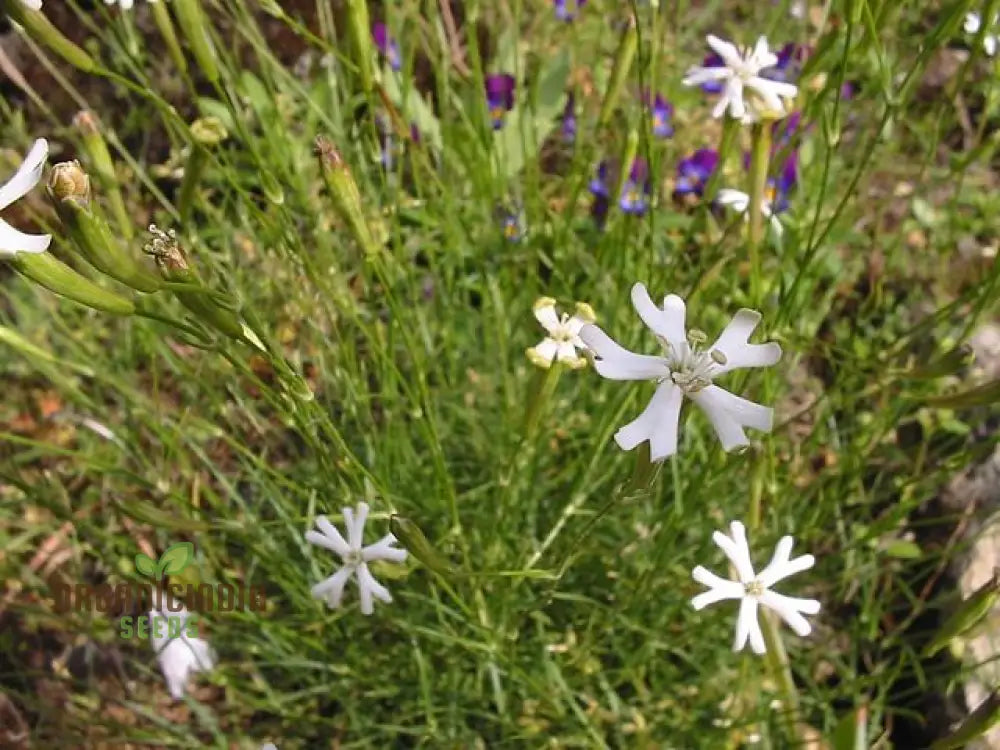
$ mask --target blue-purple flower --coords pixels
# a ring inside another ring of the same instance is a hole
[[[486,98],[493,129],[498,130],[503,127],[506,113],[512,109],[514,104],[514,93],[516,86],[516,79],[511,74],[492,74],[487,76],[485,80]]]
[[[715,53],[711,53],[703,58],[702,68],[717,68],[724,67],[725,63],[720,55]],[[717,80],[708,80],[700,84],[701,90],[707,93],[721,93],[724,87],[723,81]]]
[[[553,0],[556,18],[559,20],[569,22],[574,20],[578,11],[586,4],[586,0]]]
[[[650,190],[649,168],[644,158],[634,159],[629,172],[628,178],[624,183],[618,205],[625,214],[642,215],[648,210]]]
[[[519,211],[506,211],[501,214],[500,220],[502,232],[505,239],[510,242],[515,243],[519,242],[523,239],[525,232],[521,215]]]
[[[801,65],[808,53],[808,47],[789,42],[785,44],[776,54],[777,64],[762,71],[761,76],[773,80],[786,82],[797,76]]]
[[[609,166],[607,161],[602,161],[598,166],[597,175],[590,181],[588,188],[594,196],[594,201],[591,207],[591,215],[598,227],[603,227],[606,220],[610,204],[610,188],[608,184],[608,178]]]
[[[718,152],[713,149],[704,148],[698,150],[688,157],[679,162],[677,168],[677,177],[674,190],[674,196],[680,196],[690,194],[701,196],[710,177],[718,165]]]
[[[658,93],[654,99],[651,110],[652,118],[652,129],[655,136],[662,138],[667,138],[673,136],[674,130],[671,122],[673,113],[673,106]]]
[[[797,152],[792,152],[785,162],[777,176],[769,179],[767,187],[766,196],[772,207],[773,213],[780,213],[785,211],[789,208],[788,195],[797,183]]]
[[[575,96],[571,93],[567,96],[567,100],[562,117],[561,130],[563,141],[570,144],[575,142],[577,131],[577,119],[575,111]]]
[[[372,36],[376,46],[388,62],[393,71],[399,71],[402,66],[402,61],[399,47],[396,41],[389,33],[388,27],[383,22],[375,22],[372,27]]]

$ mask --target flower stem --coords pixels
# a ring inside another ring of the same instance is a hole
[[[769,163],[771,140],[770,122],[766,121],[753,125],[751,153],[748,215],[749,219],[749,229],[748,250],[750,269],[751,293],[751,304],[755,307],[761,304],[761,284],[760,247],[763,241],[765,229],[763,209]]]
[[[761,608],[761,625],[767,649],[765,656],[772,676],[780,689],[782,705],[781,713],[785,722],[788,738],[794,745],[798,745],[798,730],[799,700],[790,665],[789,659],[772,613]]]

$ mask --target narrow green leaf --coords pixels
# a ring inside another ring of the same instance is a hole
[[[992,404],[1000,400],[1000,380],[995,380],[977,387],[961,392],[928,398],[926,403],[931,406],[949,408],[959,408]]]

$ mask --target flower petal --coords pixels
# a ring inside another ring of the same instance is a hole
[[[632,286],[631,295],[632,303],[636,311],[645,324],[657,335],[676,347],[686,343],[685,321],[686,317],[686,307],[682,298],[673,294],[667,295],[664,299],[662,310],[653,302],[644,284],[638,282]]]
[[[693,401],[703,410],[710,421],[724,449],[728,451],[736,447],[748,445],[749,442],[742,427],[751,427],[767,432],[772,428],[773,410],[730,393],[716,385],[711,385],[699,391],[689,394]]]
[[[6,208],[34,188],[41,179],[43,169],[48,153],[48,145],[45,139],[40,138],[35,141],[17,171],[4,185],[0,186],[0,209]]]
[[[669,370],[663,357],[637,354],[622,347],[597,326],[589,323],[581,329],[580,337],[585,344],[596,355],[595,368],[599,374],[606,378],[614,380],[650,380],[663,378],[669,375]]]
[[[748,639],[751,635],[751,631],[755,628],[760,629],[757,620],[757,602],[756,598],[749,596],[744,596],[741,601],[737,621],[735,637],[733,647],[733,651],[741,651],[745,646]]]
[[[746,113],[746,108],[744,100],[743,83],[741,79],[734,77],[726,81],[726,87],[725,98],[728,99],[728,107],[730,115],[737,120],[742,119]]]
[[[581,359],[576,352],[576,348],[571,341],[564,341],[559,344],[557,358],[560,362],[568,365],[571,367],[580,367]]]
[[[817,600],[788,597],[772,591],[766,590],[760,597],[761,604],[776,612],[798,636],[807,636],[812,630],[811,625],[801,613],[815,614],[820,610],[820,604]]]
[[[329,607],[334,608],[338,607],[342,599],[345,586],[352,573],[353,568],[349,566],[344,566],[336,571],[334,574],[311,587],[311,593],[315,598],[324,599]]]
[[[725,600],[743,598],[745,590],[742,584],[722,578],[713,573],[702,566],[697,566],[692,572],[692,579],[710,588],[709,590],[694,597],[691,602],[694,609],[699,610],[709,605]]]
[[[778,362],[782,354],[781,346],[776,343],[756,344],[747,343],[762,318],[761,313],[742,307],[734,316],[709,350],[721,351],[725,358],[725,364],[719,365],[714,371],[715,376],[740,368],[771,366]],[[718,200],[722,200],[723,189]]]
[[[700,86],[704,84],[729,78],[732,74],[729,68],[722,67],[692,67],[685,75],[682,80],[682,84],[686,86]]]
[[[631,450],[646,440],[650,440],[650,459],[655,462],[660,461],[676,453],[678,438],[678,425],[683,396],[681,389],[672,382],[668,380],[659,384],[651,400],[644,410],[636,419],[619,429],[615,434],[615,442],[624,450]]]
[[[42,6],[42,0],[21,0],[22,4],[28,8],[32,10],[41,10]]]
[[[0,218],[0,257],[13,257],[19,253],[42,253],[49,247],[51,240],[51,235],[46,234],[40,235],[27,234],[15,229]]]
[[[352,550],[360,550],[363,545],[363,531],[369,511],[369,507],[367,503],[359,502],[354,510],[348,507],[342,509],[343,514],[348,537],[348,544]]]
[[[342,557],[344,557],[350,553],[350,547],[339,531],[328,519],[325,515],[317,516],[315,523],[322,533],[319,533],[311,530],[306,532],[306,540],[315,545],[320,546],[333,551]]]
[[[768,42],[765,36],[760,36],[755,45],[752,55],[755,64],[762,68],[771,67],[778,64],[778,57],[770,51]]]
[[[716,200],[721,205],[730,207],[739,213],[745,212],[749,205],[749,195],[739,190],[728,188],[719,189]]]
[[[971,34],[976,34],[979,30],[981,26],[981,17],[979,13],[974,12],[970,12],[966,14],[963,26],[966,33]]]
[[[545,338],[536,346],[528,350],[528,355],[531,360],[540,366],[547,367],[554,361],[558,353],[559,345],[553,338]]]
[[[780,561],[774,560],[761,572],[758,578],[765,587],[769,587],[784,579],[814,567],[815,559],[810,553],[791,560],[785,559]]]
[[[555,305],[555,301],[550,298],[543,298],[536,302],[533,308],[534,315],[538,321],[547,332],[552,333],[559,325],[559,317]]]
[[[720,531],[714,532],[712,538],[715,543],[724,553],[733,565],[742,584],[748,583],[756,579],[753,568],[745,532],[745,528],[741,522],[735,521],[730,524],[731,537]]]
[[[706,35],[706,42],[711,49],[722,58],[727,67],[734,68],[742,65],[742,57],[739,51],[735,45],[731,43],[713,35]]]
[[[390,533],[375,543],[367,546],[362,549],[362,557],[364,561],[369,562],[379,560],[387,561],[397,563],[401,563],[405,561],[408,555],[407,550],[392,546],[397,542],[395,535]]]
[[[986,35],[983,40],[983,47],[986,54],[991,57],[996,55],[998,47],[998,38],[994,35]]]
[[[392,600],[390,592],[375,579],[366,564],[361,564],[357,570],[357,581],[359,590],[360,606],[361,612],[366,615],[370,615],[374,612],[373,597],[389,604]]]

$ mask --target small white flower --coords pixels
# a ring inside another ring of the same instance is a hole
[[[725,188],[719,190],[716,201],[721,205],[728,206],[746,218],[751,197],[746,193],[735,189]],[[771,225],[776,235],[781,236],[784,228],[777,216],[772,210],[771,201],[765,197],[762,201],[761,209],[764,216],[769,219]]]
[[[733,118],[743,121],[764,117],[771,119],[779,119],[787,114],[784,99],[794,99],[799,91],[794,84],[771,80],[760,75],[761,71],[778,64],[778,57],[770,51],[765,37],[760,37],[752,50],[741,51],[733,44],[712,35],[707,35],[707,43],[722,59],[724,65],[716,67],[692,67],[681,82],[688,86],[699,86],[706,83],[718,81],[723,83],[723,89],[712,113],[715,118],[721,117],[727,110]]]
[[[48,153],[48,145],[46,139],[37,139],[13,177],[0,187],[0,211],[9,206],[32,190],[39,183]],[[50,245],[51,235],[30,235],[21,232],[0,219],[0,257],[12,257],[21,252],[30,253],[44,252]]]
[[[749,640],[752,650],[758,654],[766,653],[766,644],[757,618],[758,604],[775,611],[800,637],[811,633],[811,627],[804,614],[815,615],[821,607],[818,600],[788,597],[770,590],[774,584],[792,575],[811,568],[816,560],[810,553],[790,560],[793,541],[792,536],[785,536],[779,541],[770,563],[758,575],[754,572],[744,526],[741,522],[735,521],[730,524],[731,538],[716,530],[712,540],[721,548],[736,570],[738,581],[723,579],[700,565],[693,569],[692,578],[710,589],[693,598],[691,604],[697,610],[724,600],[740,600],[733,651],[741,651]]]
[[[697,331],[685,332],[686,305],[681,298],[673,294],[665,296],[662,309],[655,305],[643,284],[636,282],[631,291],[632,303],[643,322],[656,334],[665,351],[662,356],[638,354],[623,348],[596,325],[584,325],[580,336],[596,356],[594,367],[602,377],[614,380],[655,380],[659,385],[646,408],[635,420],[616,431],[615,440],[623,450],[631,450],[648,439],[652,461],[659,461],[677,452],[678,426],[683,396],[691,398],[707,415],[725,450],[749,444],[744,426],[770,432],[772,425],[772,409],[739,397],[713,384],[715,378],[737,368],[772,366],[781,358],[781,347],[776,343],[752,344],[747,341],[762,317],[757,311],[740,309],[713,345],[704,348],[705,336]]]
[[[408,551],[391,546],[397,541],[391,532],[374,544],[363,546],[363,531],[370,507],[362,501],[353,511],[349,506],[342,509],[347,535],[347,541],[325,516],[317,516],[316,522],[319,532],[311,530],[306,533],[306,541],[333,551],[343,560],[343,566],[331,576],[311,588],[314,597],[324,599],[331,608],[339,607],[346,583],[352,575],[356,576],[362,613],[369,616],[373,611],[373,597],[387,603],[393,601],[389,591],[376,581],[369,569],[367,563],[381,560],[400,563],[406,560]]]
[[[965,31],[968,35],[974,35],[978,34],[982,26],[982,18],[980,14],[976,12],[970,12],[966,15],[963,26]],[[983,47],[986,54],[991,57],[995,55],[1000,45],[1000,40],[996,34],[988,33],[983,36]],[[1000,15],[994,17],[991,28],[995,28],[1000,21]]]
[[[580,331],[584,325],[595,321],[596,317],[591,307],[585,303],[577,302],[574,316],[566,314],[560,316],[556,308],[554,298],[543,297],[534,302],[533,311],[536,318],[548,334],[539,344],[526,350],[526,354],[532,363],[543,368],[549,368],[555,359],[575,369],[585,366],[587,362],[585,357],[580,356],[577,352],[586,350],[586,346],[579,336]]]
[[[191,674],[212,669],[215,663],[215,656],[208,642],[198,637],[191,637],[187,634],[189,613],[184,607],[178,612],[164,612],[153,610],[149,613],[151,633],[150,642],[156,654],[170,693],[175,700],[183,697],[188,679]],[[157,627],[161,636],[156,637]]]

